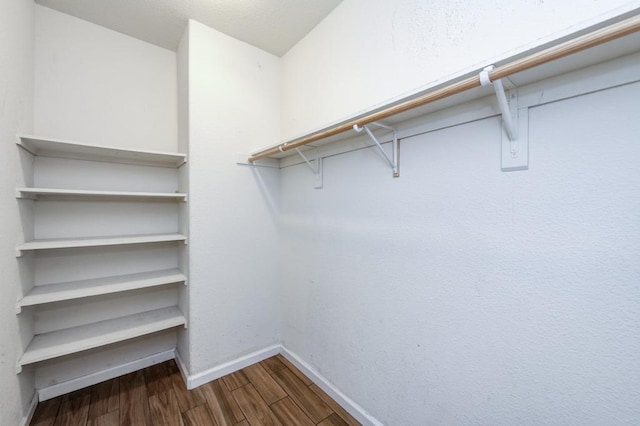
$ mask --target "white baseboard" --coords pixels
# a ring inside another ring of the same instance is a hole
[[[212,368],[200,373],[191,375],[179,355],[180,354],[176,354],[176,358],[179,367],[184,377],[186,377],[186,384],[188,389],[192,389],[239,370],[253,364],[280,353],[281,345],[273,345],[268,347]]]
[[[128,363],[38,390],[30,404],[28,412],[21,421],[21,426],[28,425],[35,411],[38,401],[43,401],[126,374],[175,358],[177,364],[188,389],[193,389],[197,387],[275,355],[281,354],[297,367],[312,381],[362,424],[366,426],[382,426],[381,422],[376,419],[359,405],[349,398],[327,379],[318,372],[296,354],[281,345],[277,344],[257,351],[199,373],[191,375],[184,362],[177,351],[173,350],[166,351]]]
[[[296,354],[281,345],[274,345],[241,357],[231,361],[212,368],[203,372],[191,375],[177,351],[176,354],[176,361],[189,390],[212,381],[270,357],[280,353],[291,362],[307,376],[313,382],[324,391],[357,420],[365,426],[380,426],[384,425],[343,393],[333,384],[304,361]]]
[[[175,353],[175,360],[184,382],[188,389],[193,389],[188,387],[189,379],[189,371],[186,366],[186,365],[180,355],[179,351],[176,348]]]
[[[116,366],[94,373],[37,390],[39,401],[43,401],[77,390],[100,383],[104,381],[146,368],[146,367],[175,358],[175,350],[172,349],[127,363]]]
[[[334,385],[303,360],[296,354],[281,345],[281,354],[305,374],[313,382],[324,391],[358,421],[366,426],[381,426],[384,425],[343,393]]]
[[[27,413],[25,414],[20,422],[20,426],[28,426],[30,423],[32,419],[36,409],[38,402],[38,392],[34,392],[34,394],[29,404],[27,411]]]

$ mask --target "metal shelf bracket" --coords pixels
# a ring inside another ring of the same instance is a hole
[[[495,92],[502,119],[502,171],[528,170],[528,108],[518,108],[518,98],[516,90],[506,91],[503,84],[502,79],[492,81],[490,77],[490,72],[496,67],[492,65],[483,69],[479,74],[480,83],[483,87],[492,86]]]
[[[392,150],[392,156],[390,157],[385,151],[379,141],[367,125],[360,126],[354,123],[353,129],[359,133],[365,130],[366,132],[376,145],[384,158],[388,163],[392,169],[394,178],[399,177],[399,155],[397,131],[395,128],[376,122],[372,122],[371,125],[393,131]]]
[[[310,169],[311,169],[315,176],[315,182],[314,189],[323,189],[323,175],[322,173],[323,169],[322,167],[323,163],[322,158],[319,154],[319,149],[316,155],[315,161],[316,165],[314,166],[306,156],[302,152],[299,148],[295,147],[295,150],[306,163]]]

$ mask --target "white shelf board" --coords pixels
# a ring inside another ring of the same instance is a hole
[[[40,188],[30,188],[25,187],[16,189],[16,197],[19,199],[44,200],[60,200],[64,201],[83,200],[105,200],[153,201],[186,202],[187,193],[163,193],[145,192],[111,191],[80,190],[72,189]]]
[[[155,271],[108,277],[59,283],[39,286],[34,287],[29,293],[18,302],[18,313],[24,307],[101,295],[145,288],[186,282],[186,276],[176,268],[167,270]]]
[[[18,257],[22,256],[24,251],[37,250],[43,250],[73,248],[93,247],[123,245],[169,242],[186,241],[187,237],[181,234],[152,234],[150,235],[137,235],[112,237],[90,238],[64,239],[51,239],[33,240],[19,245],[16,249]]]
[[[186,324],[186,320],[180,310],[174,306],[123,317],[38,335],[34,337],[20,360],[18,365],[23,366],[74,353],[126,340]]]
[[[53,139],[28,135],[21,135],[18,145],[34,155],[41,156],[84,160],[110,162],[175,168],[180,166],[186,162],[186,155],[181,153],[173,153],[154,151],[133,150],[120,148],[74,142],[58,139]]]

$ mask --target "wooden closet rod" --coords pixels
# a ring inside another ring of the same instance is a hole
[[[326,138],[351,130],[354,125],[362,126],[457,94],[481,86],[479,76],[476,75],[454,83],[380,110],[326,129],[253,153],[247,161],[252,162]],[[613,40],[640,31],[640,15],[638,15],[540,51],[525,57],[497,67],[489,72],[490,80],[494,81],[511,75]]]

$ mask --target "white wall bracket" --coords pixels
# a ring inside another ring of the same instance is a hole
[[[368,125],[360,126],[356,124],[352,128],[359,133],[364,129],[379,149],[382,155],[391,167],[393,172],[393,177],[395,178],[399,177],[399,155],[397,131],[395,128],[376,122],[371,123],[371,124],[381,128],[387,129],[393,131],[392,150],[392,155],[391,157],[386,153],[381,144],[371,130],[370,130]]]
[[[502,159],[501,166],[503,171],[528,170],[528,108],[518,108],[518,98],[516,89],[506,92],[501,78],[491,82],[489,72],[495,68],[492,64],[482,70],[479,75],[480,82],[482,86],[493,86],[502,118]]]
[[[306,163],[315,175],[315,182],[314,189],[323,189],[323,172],[322,174],[323,169],[322,165],[323,165],[322,157],[319,156],[319,151],[316,153],[315,166],[311,163],[299,148],[295,147],[294,149]]]

